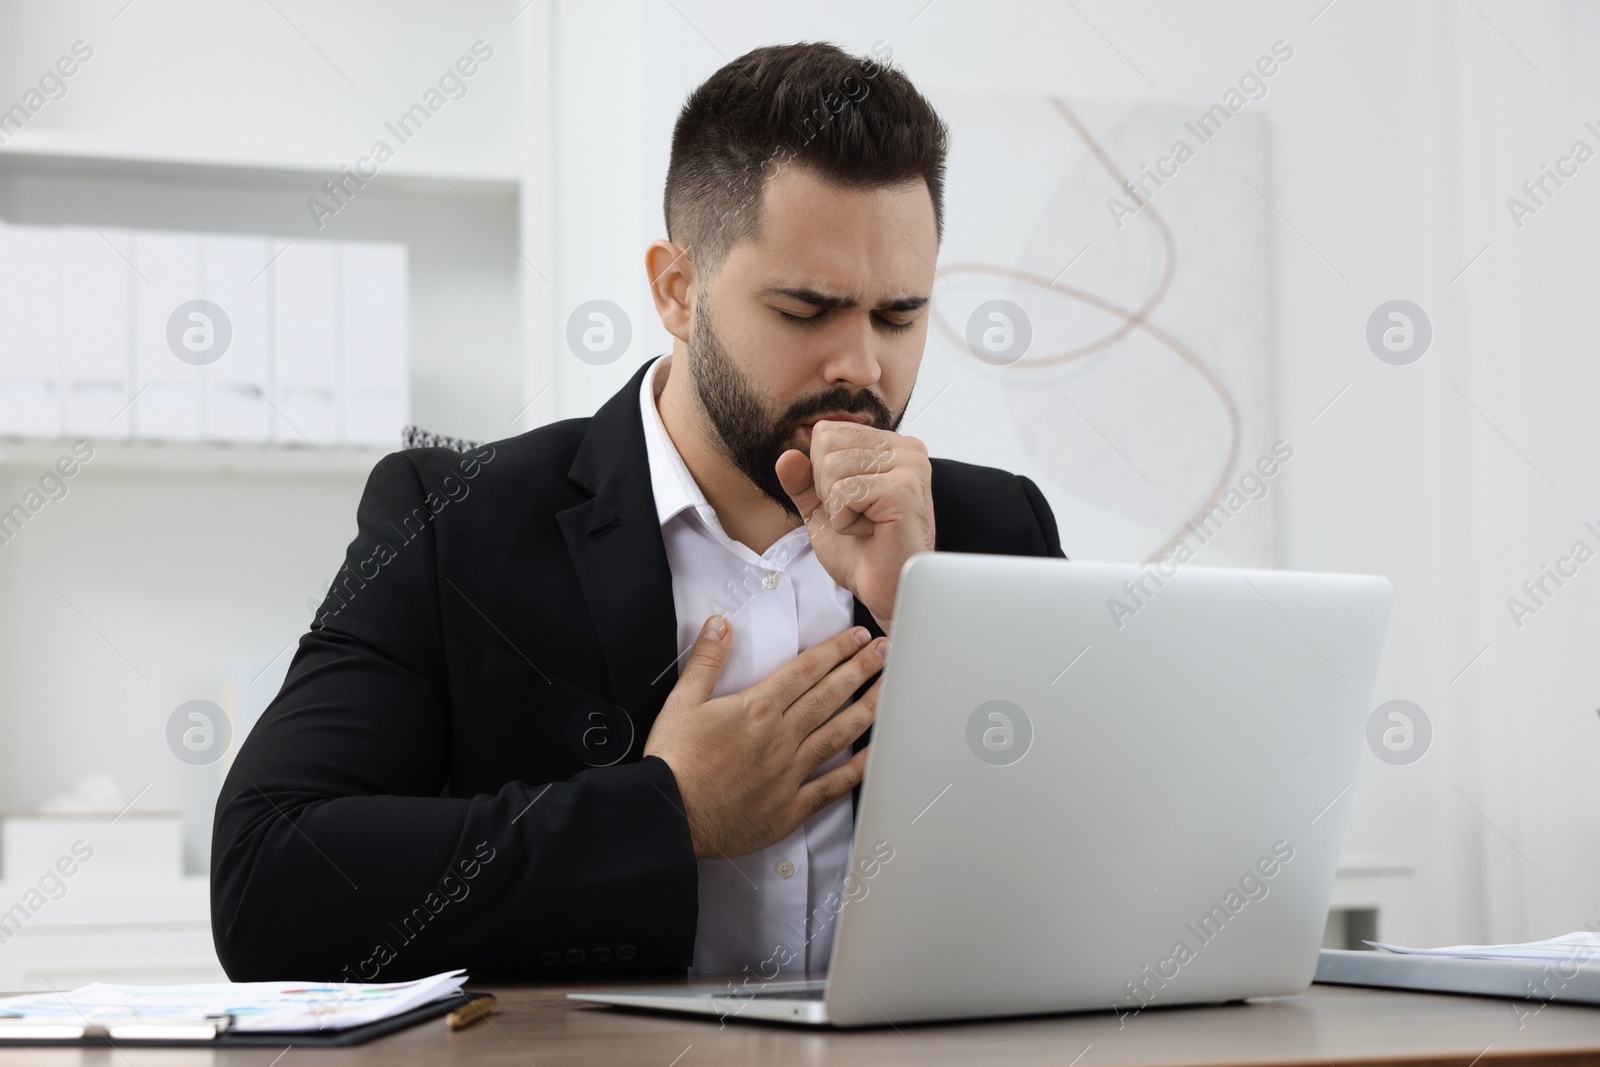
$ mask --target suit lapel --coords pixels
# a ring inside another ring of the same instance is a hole
[[[642,379],[652,359],[592,417],[567,477],[594,495],[589,500],[558,513],[558,521],[602,647],[614,699],[633,725],[633,742],[628,759],[637,759],[649,730],[678,677],[675,607],[670,572],[653,493],[639,402]]]
[[[884,636],[884,632],[879,626],[868,608],[858,599],[854,599],[854,625],[867,627],[874,638]]]
[[[866,627],[874,638],[884,636],[884,632],[877,623],[869,609],[858,598],[854,598],[854,624]],[[858,752],[872,740],[872,728],[870,727],[852,743],[852,753]],[[861,789],[858,785],[852,792],[853,812],[859,816],[860,793]],[[859,699],[865,691],[879,677],[875,675],[853,694],[852,700]]]

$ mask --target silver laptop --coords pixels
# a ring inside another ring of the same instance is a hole
[[[906,564],[846,883],[832,919],[833,959],[826,982],[763,981],[753,970],[714,985],[573,994],[573,999],[629,1007],[839,1027],[1090,1010],[1136,1013],[1148,1008],[1300,993],[1315,971],[1387,623],[1391,586],[1382,577],[1185,566],[1164,575],[1152,567],[940,552],[916,556]]]

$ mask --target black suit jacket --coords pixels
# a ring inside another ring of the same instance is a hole
[[[420,448],[389,455],[374,468],[359,507],[357,536],[319,614],[301,641],[282,689],[243,743],[217,801],[211,871],[212,928],[220,960],[234,980],[398,980],[466,966],[480,976],[530,977],[685,968],[691,963],[697,920],[697,866],[674,775],[664,761],[639,758],[646,735],[677,679],[676,622],[671,577],[653,497],[639,404],[642,369],[592,417],[561,421],[469,453]],[[1062,556],[1054,515],[1032,481],[998,470],[938,459],[931,464],[938,551]],[[856,622],[882,633],[858,600]]]

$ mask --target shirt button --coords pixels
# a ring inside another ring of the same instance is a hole
[[[795,873],[795,867],[793,863],[787,859],[783,859],[778,861],[775,867],[776,872],[783,878],[789,878]]]
[[[762,584],[765,589],[771,590],[777,587],[779,580],[779,573],[775,571],[765,571],[762,577]]]

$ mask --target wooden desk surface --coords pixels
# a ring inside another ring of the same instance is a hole
[[[961,1024],[921,1025],[853,1031],[816,1031],[749,1022],[720,1025],[715,1017],[665,1017],[566,1001],[566,992],[600,988],[591,983],[578,985],[469,986],[496,992],[501,1008],[493,1018],[452,1034],[439,1019],[359,1047],[344,1049],[0,1049],[0,1065],[135,1067],[158,1064],[287,1067],[303,1063],[408,1067],[457,1063],[506,1067],[627,1064],[654,1067],[767,1064],[945,1067],[962,1064],[1141,1065],[1178,1064],[1388,1064],[1490,1066],[1600,1064],[1600,1008],[1548,1005],[1518,1021],[1530,1002],[1315,985],[1303,995],[1223,1006],[1153,1010],[1120,1021],[1109,1013]]]

